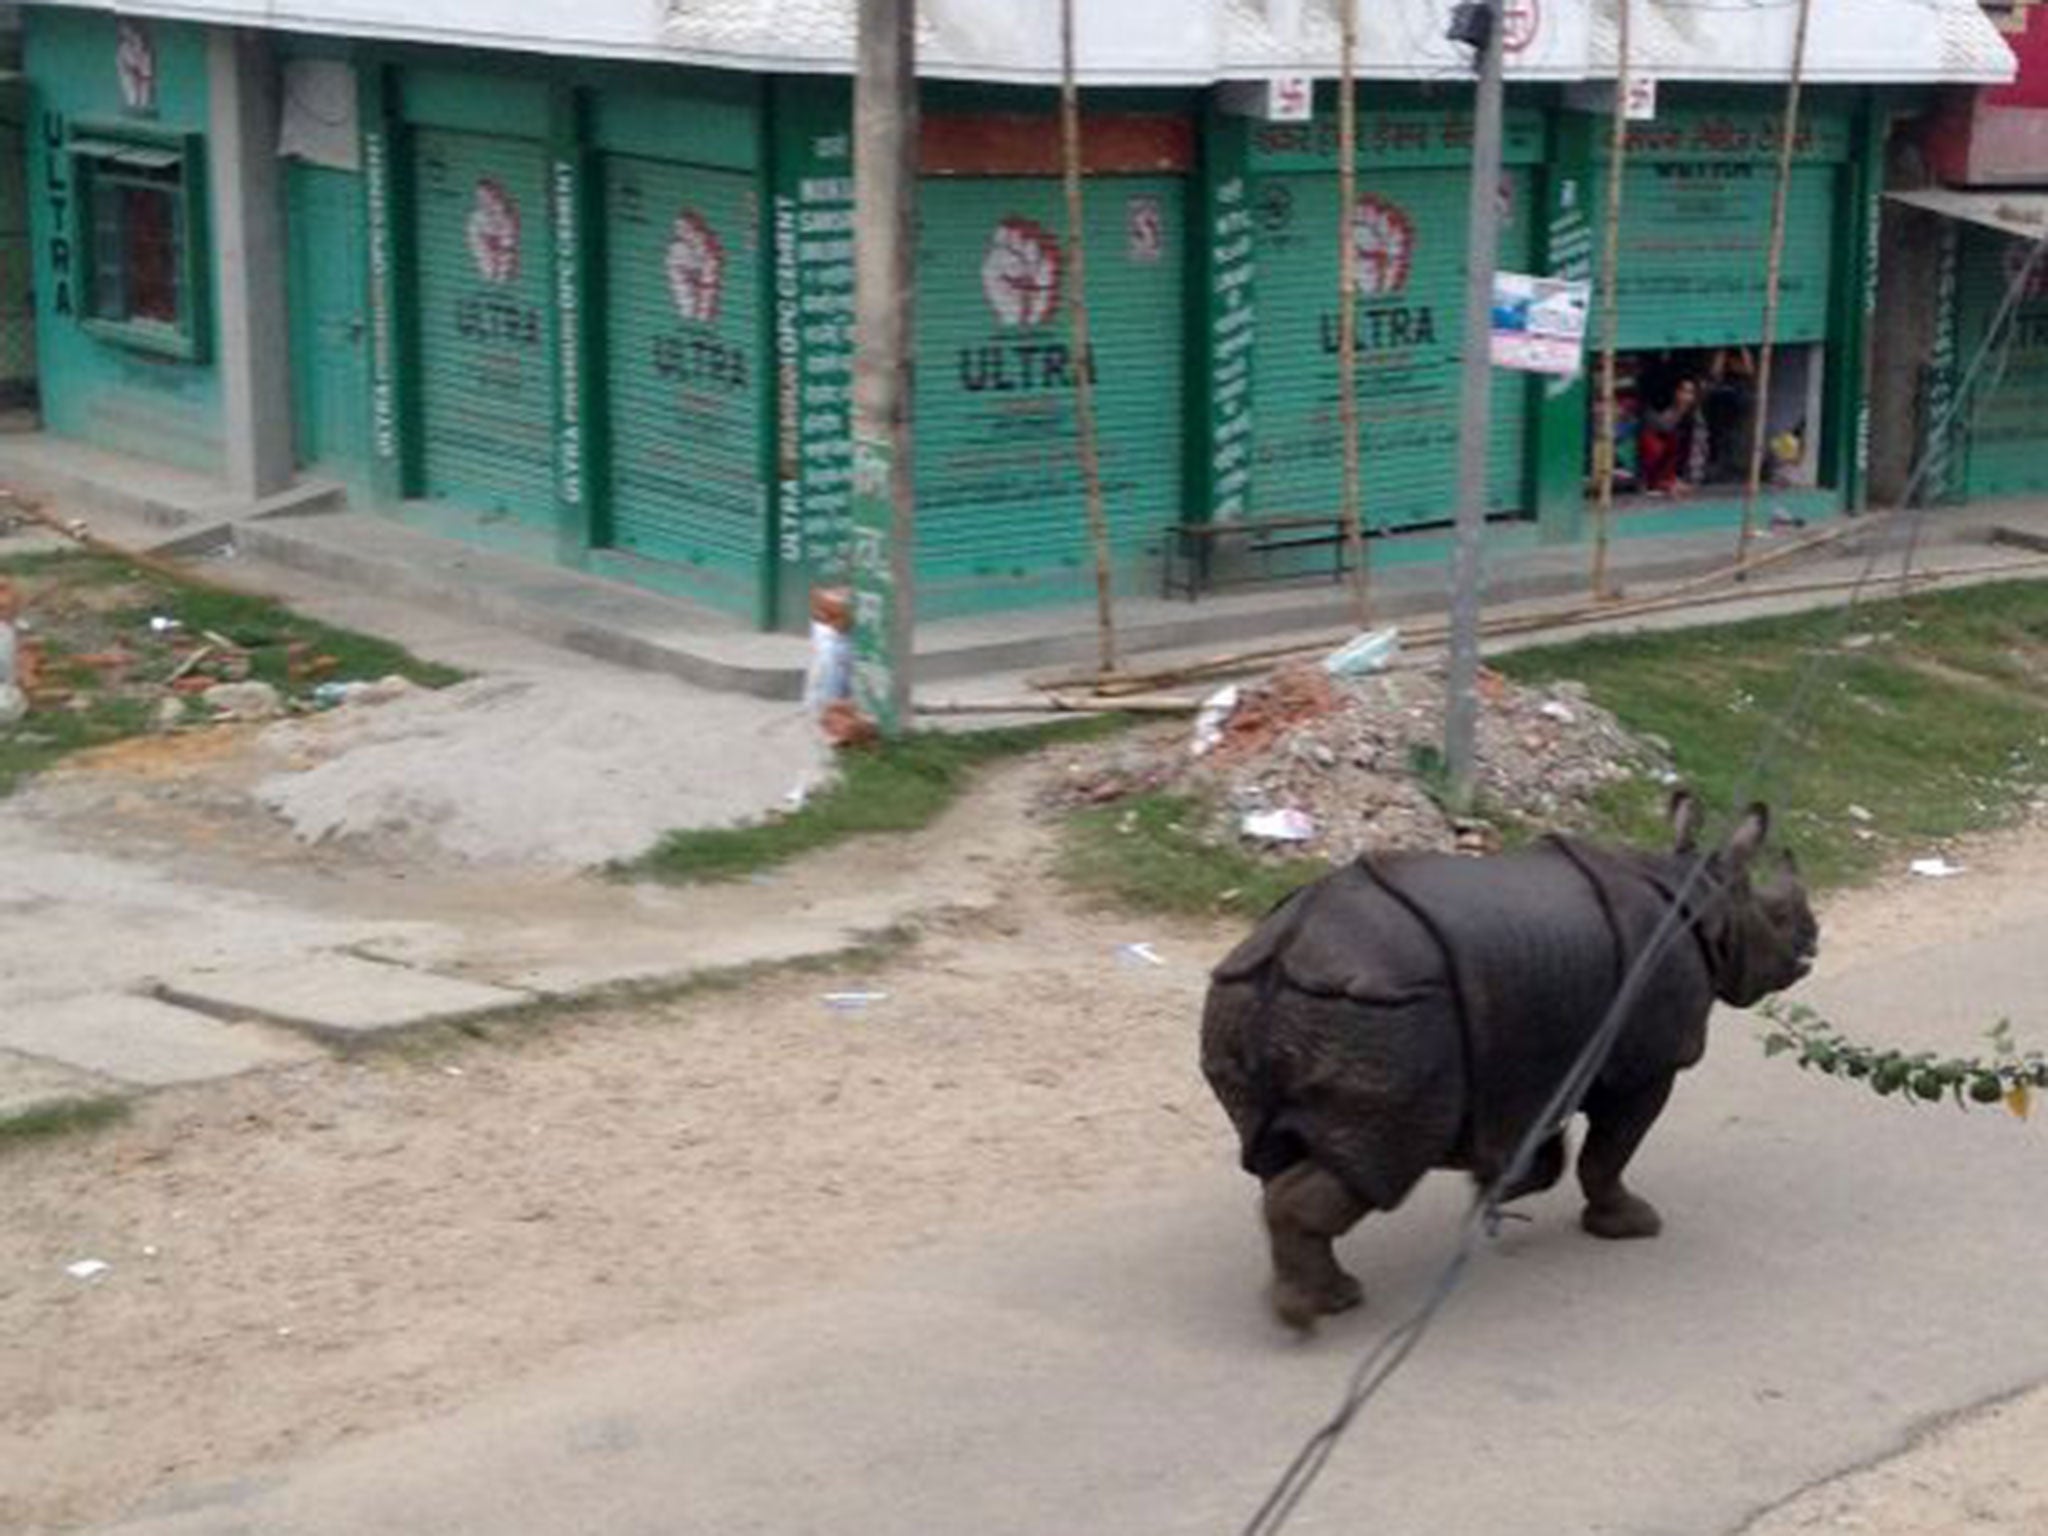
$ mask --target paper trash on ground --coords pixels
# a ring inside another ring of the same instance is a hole
[[[1949,878],[1960,875],[1965,872],[1965,867],[1949,863],[1944,857],[1938,856],[1913,860],[1909,867],[1914,875],[1937,879]]]
[[[1221,743],[1224,725],[1238,705],[1240,695],[1237,685],[1231,684],[1218,690],[1203,701],[1194,724],[1191,752],[1194,757],[1202,757]]]
[[[1307,842],[1315,837],[1315,826],[1311,817],[1300,809],[1288,808],[1248,813],[1241,821],[1241,831],[1245,836],[1272,842]]]
[[[1326,657],[1323,663],[1324,670],[1332,676],[1358,676],[1382,670],[1393,661],[1399,650],[1399,630],[1395,625],[1363,632]]]

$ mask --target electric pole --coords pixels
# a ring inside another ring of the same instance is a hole
[[[1445,756],[1452,814],[1465,815],[1471,810],[1476,778],[1478,635],[1481,601],[1481,547],[1486,509],[1491,368],[1490,353],[1491,311],[1498,236],[1503,93],[1499,0],[1479,0],[1460,6],[1453,19],[1452,38],[1475,46],[1478,71],[1468,223],[1460,455],[1446,699]]]
[[[1354,626],[1363,631],[1370,623],[1369,582],[1362,502],[1361,448],[1357,396],[1356,355],[1357,272],[1355,251],[1356,183],[1356,94],[1357,0],[1340,0],[1340,63],[1338,97],[1339,148],[1338,155],[1339,217],[1338,221],[1339,295],[1338,328],[1338,394],[1343,468],[1341,509],[1346,549],[1350,565]]]
[[[910,441],[918,120],[914,41],[914,0],[859,0],[855,98],[855,323],[851,575],[854,592],[855,701],[892,737],[908,728],[912,707],[914,498]]]

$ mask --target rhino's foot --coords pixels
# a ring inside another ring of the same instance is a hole
[[[1335,1278],[1321,1285],[1312,1286],[1284,1278],[1275,1280],[1269,1297],[1276,1316],[1289,1327],[1301,1331],[1311,1330],[1319,1317],[1343,1312],[1359,1306],[1364,1300],[1363,1287],[1355,1277],[1340,1272]]]
[[[1655,1207],[1639,1196],[1624,1192],[1611,1200],[1599,1203],[1588,1203],[1582,1212],[1581,1223],[1584,1230],[1603,1239],[1620,1240],[1656,1237],[1661,1232],[1662,1220]]]

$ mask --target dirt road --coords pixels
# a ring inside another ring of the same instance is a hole
[[[1200,1194],[1204,1242],[1175,1259],[1174,1273],[1245,1321],[1227,1341],[1249,1371],[1276,1347],[1252,1317],[1253,1238],[1225,1129],[1194,1070],[1192,1039],[1204,968],[1232,935],[1224,926],[1145,924],[1070,909],[1045,874],[1046,838],[1024,811],[1025,776],[999,777],[918,843],[845,848],[803,875],[856,888],[876,860],[977,861],[1002,873],[1008,894],[993,912],[930,920],[912,951],[847,974],[794,973],[655,1003],[587,1011],[532,1028],[156,1095],[111,1133],[4,1153],[0,1214],[0,1529],[35,1533],[108,1519],[219,1483],[293,1466],[500,1392],[538,1394],[639,1338],[689,1359],[701,1335],[707,1382],[717,1380],[718,1338],[766,1326],[789,1306],[818,1310],[877,1270],[916,1274],[921,1257],[1068,1221],[1115,1231],[1115,1213]],[[1821,1491],[1756,1530],[2032,1534],[2048,1527],[2037,1401],[1931,1446],[1909,1475]],[[1829,910],[1828,963],[1846,986],[1904,944],[1979,937],[2023,906],[2048,915],[2048,833],[1964,851],[1965,879],[1860,892]],[[1731,1024],[1706,1068],[1769,1085],[1756,1136],[1799,1139],[1769,1117],[1811,1106],[1819,1124],[1884,1145],[1922,1134],[1939,1156],[1973,1145],[2040,1167],[2039,1132],[1985,1116],[1918,1119],[1759,1062],[1745,1024]],[[1674,1130],[1663,1173],[1710,1134],[1710,1091],[1688,1085],[1696,1130]],[[1801,1463],[1791,1458],[1760,1473],[1746,1508],[1773,1501]],[[2038,1323],[2013,1348],[2014,1369],[2048,1366]],[[1657,1268],[1677,1307],[1699,1315],[1682,1270]],[[1931,1398],[1976,1390],[1982,1365],[1930,1386]],[[1982,1275],[1956,1290],[1972,1306],[1997,1289]],[[826,992],[881,992],[860,1007],[833,1007]],[[1157,946],[1158,966],[1119,951],[1138,938]],[[84,1281],[66,1267],[90,1258],[109,1267]],[[1853,1443],[1897,1444],[1876,1422]],[[931,1275],[941,1325],[951,1281]],[[1979,1242],[2004,1241],[1988,1213]]]

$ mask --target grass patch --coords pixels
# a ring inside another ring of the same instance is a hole
[[[124,1098],[108,1096],[57,1100],[9,1115],[0,1116],[0,1151],[26,1143],[101,1129],[125,1119],[130,1113],[130,1103]]]
[[[1214,840],[1212,811],[1198,798],[1155,791],[1075,813],[1069,818],[1060,854],[1059,872],[1074,887],[1137,910],[1190,915],[1232,914],[1253,917],[1263,914],[1286,894],[1329,870],[1319,858],[1260,859],[1227,842]]]
[[[0,558],[0,577],[15,584],[30,631],[44,645],[43,681],[69,697],[36,710],[16,726],[0,732],[0,795],[67,754],[146,733],[173,675],[211,632],[246,652],[249,676],[272,684],[288,699],[306,700],[321,680],[374,679],[396,674],[428,688],[459,681],[461,672],[420,659],[388,641],[319,623],[269,599],[192,584],[97,553],[59,550]],[[170,628],[152,627],[153,618],[175,621]]]
[[[1107,716],[1044,725],[955,733],[928,732],[840,755],[840,778],[791,814],[740,827],[673,832],[642,857],[612,867],[619,875],[678,883],[735,880],[862,834],[911,832],[927,825],[955,800],[979,768],[1055,745],[1098,739],[1126,728],[1123,717]]]
[[[1861,880],[1943,839],[2012,823],[2048,775],[2048,583],[2011,582],[1860,605],[1846,616],[1840,609],[1683,631],[1598,638],[1503,656],[1494,665],[1517,681],[1535,684],[1575,678],[1631,729],[1667,740],[1678,772],[1725,817],[1739,794],[1768,800],[1813,883],[1822,886]],[[1633,784],[1602,798],[1600,833],[1638,838],[1657,835],[1663,791]],[[1797,718],[1781,719],[1804,687]]]

